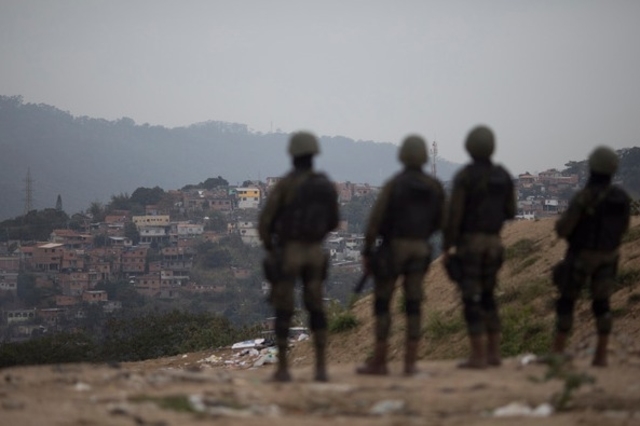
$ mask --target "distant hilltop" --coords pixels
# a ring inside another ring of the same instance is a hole
[[[202,181],[212,176],[224,176],[231,184],[282,175],[291,166],[285,150],[289,134],[252,132],[243,124],[214,121],[173,128],[137,124],[127,117],[113,121],[83,116],[77,117],[49,105],[24,103],[21,97],[0,96],[0,149],[2,153],[2,166],[0,170],[0,220],[23,215],[27,199],[32,199],[32,209],[55,207],[58,194],[64,201],[65,210],[71,214],[85,210],[94,201],[105,203],[114,195],[131,192],[140,187],[180,188],[189,183]],[[397,144],[357,141],[341,136],[321,136],[322,154],[318,159],[318,168],[327,171],[334,180],[379,185],[401,166],[396,160]],[[459,165],[438,157],[437,174],[443,180],[449,180]]]

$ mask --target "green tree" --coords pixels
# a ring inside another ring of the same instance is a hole
[[[205,222],[204,229],[208,231],[223,232],[227,231],[228,221],[227,217],[222,213],[218,211],[209,211],[207,214],[208,219]]]
[[[341,206],[341,218],[347,221],[348,225],[348,231],[352,233],[363,233],[365,229],[369,213],[377,196],[370,194],[362,196],[355,197],[349,202]]]
[[[224,187],[229,186],[229,182],[220,176],[216,177],[218,178],[210,178],[206,179],[202,185],[204,189],[210,190],[214,188],[224,186]]]
[[[157,186],[153,188],[149,188],[139,187],[132,193],[129,202],[137,204],[143,206],[150,205],[154,205],[160,202],[165,194],[165,191],[161,188]]]
[[[17,281],[17,294],[18,298],[24,302],[28,306],[35,306],[39,303],[41,296],[39,289],[36,286],[36,276],[32,274],[19,273]]]
[[[137,245],[139,243],[140,239],[140,234],[138,230],[136,225],[132,222],[126,222],[124,228],[124,235],[132,241],[133,245]]]
[[[116,210],[131,210],[131,203],[129,195],[126,193],[121,193],[118,195],[112,195],[109,203],[106,210],[109,212]]]

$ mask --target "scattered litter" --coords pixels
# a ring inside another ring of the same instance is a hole
[[[222,358],[215,355],[212,355],[204,359],[197,361],[200,363],[209,363],[213,364],[222,363],[223,361],[223,359]]]
[[[534,354],[529,353],[521,356],[519,360],[519,365],[524,366],[538,362],[538,357]]]
[[[75,384],[74,389],[79,392],[83,392],[88,391],[92,389],[90,385],[89,385],[85,383],[79,382]]]
[[[372,415],[376,415],[380,416],[383,415],[396,414],[400,413],[404,410],[405,406],[405,402],[401,400],[385,400],[377,403],[371,408],[370,413]]]
[[[554,410],[552,405],[548,403],[544,403],[535,408],[530,407],[526,404],[518,402],[514,402],[505,406],[495,409],[493,413],[493,417],[514,417],[518,416],[531,417],[547,417],[553,414]]]
[[[300,333],[297,338],[297,340],[298,342],[307,340],[309,339],[309,335],[305,333]]]
[[[191,407],[196,411],[201,412],[205,412],[213,416],[242,418],[254,416],[271,417],[276,417],[281,415],[281,411],[279,407],[273,404],[264,406],[257,405],[253,405],[243,408],[227,406],[219,401],[212,401],[208,400],[201,395],[191,395],[188,397]]]
[[[256,339],[255,339],[239,342],[232,345],[231,348],[234,349],[254,348],[263,344],[264,344],[265,340],[264,338],[258,338]]]

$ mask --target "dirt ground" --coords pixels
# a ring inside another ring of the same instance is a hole
[[[524,357],[507,359],[502,367],[478,371],[456,369],[455,361],[420,361],[420,374],[409,378],[401,376],[401,363],[391,363],[391,374],[386,377],[365,377],[354,374],[354,365],[344,364],[331,366],[329,383],[314,383],[310,366],[294,367],[294,381],[285,385],[268,382],[273,365],[254,368],[211,366],[200,361],[220,352],[205,352],[157,360],[118,365],[92,365],[80,364],[4,369],[0,386],[0,425],[152,425],[156,426],[217,424],[222,425],[252,425],[277,424],[282,426],[339,424],[360,425],[493,425],[497,424],[592,425],[625,425],[640,424],[640,358],[628,359],[604,369],[591,368],[587,357],[574,359],[573,365],[576,372],[590,375],[595,381],[580,387],[573,394],[567,411],[550,413],[545,410],[555,394],[561,393],[567,381],[559,379],[541,381],[548,369],[546,365],[526,362]],[[512,410],[512,415],[499,416],[500,411]],[[538,409],[539,417],[529,412]]]
[[[595,336],[588,303],[582,303],[577,312],[577,325],[569,348],[574,357],[565,371],[572,373],[570,379],[555,378],[542,380],[551,369],[528,354],[506,359],[502,367],[476,371],[456,369],[457,358],[465,354],[467,347],[463,332],[437,344],[426,336],[421,348],[418,375],[408,378],[401,375],[404,329],[400,314],[395,313],[391,349],[391,375],[384,377],[366,377],[355,375],[354,368],[370,353],[372,340],[371,297],[363,297],[352,310],[361,324],[356,329],[331,336],[328,353],[330,381],[325,384],[312,382],[313,353],[309,340],[295,343],[290,354],[293,383],[277,384],[269,381],[274,365],[257,366],[263,354],[226,348],[139,362],[108,365],[73,364],[9,368],[0,370],[0,425],[53,425],[57,426],[126,425],[282,425],[460,425],[640,425],[640,352],[639,285],[633,285],[618,291],[611,300],[617,312],[610,350],[610,366],[603,369],[590,366]],[[554,262],[561,258],[564,245],[553,237],[552,220],[510,223],[504,234],[507,247],[525,237],[537,241],[538,259],[523,273],[516,264],[506,264],[501,273],[501,291],[507,291],[547,275]],[[426,318],[435,310],[446,316],[461,314],[456,288],[447,280],[437,259],[425,281],[426,299],[423,306]],[[640,239],[623,246],[621,269],[640,268],[640,243]],[[564,410],[558,411],[551,405],[572,381],[579,384],[570,396]],[[541,301],[554,296],[550,288],[549,295],[538,296]],[[640,227],[640,219],[634,218],[633,227]],[[541,315],[551,315],[550,311],[541,309]]]

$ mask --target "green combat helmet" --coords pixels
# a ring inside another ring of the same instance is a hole
[[[420,167],[426,163],[428,159],[428,155],[425,141],[422,137],[415,135],[410,135],[404,139],[402,146],[400,148],[398,158],[406,167]]]
[[[593,151],[589,157],[589,167],[592,172],[604,175],[613,175],[616,171],[618,167],[618,155],[611,149],[604,146],[599,146]]]
[[[289,142],[288,150],[289,154],[293,157],[297,157],[309,155],[316,155],[320,153],[318,142],[316,137],[312,134],[308,132],[300,131],[292,135]]]
[[[473,128],[466,138],[465,147],[467,151],[473,159],[489,159],[493,153],[495,148],[494,136],[492,130],[485,126],[478,126]]]

